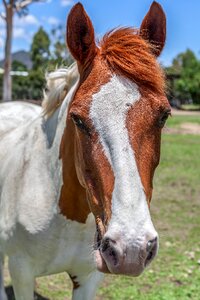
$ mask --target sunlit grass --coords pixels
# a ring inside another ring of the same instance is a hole
[[[192,111],[196,110],[200,110],[200,105],[198,104],[185,104],[181,105],[181,108],[185,110],[192,110],[190,111],[194,110]]]
[[[200,124],[200,115],[193,116],[177,115],[173,115],[172,113],[172,116],[168,118],[167,124],[166,127],[179,127],[181,124],[186,123],[193,123]]]

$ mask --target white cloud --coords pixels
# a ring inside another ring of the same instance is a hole
[[[22,21],[26,23],[27,24],[34,25],[38,25],[39,23],[38,19],[33,15],[26,15],[28,16],[24,16],[22,19]]]
[[[19,18],[20,17],[16,16],[14,17],[13,36],[13,46],[15,45],[17,40],[19,39],[24,41],[25,42],[30,44],[32,40],[33,34],[34,33],[32,31],[36,32],[33,29],[31,32],[30,28],[31,25],[31,29],[35,28],[34,25],[37,26],[39,25],[39,22],[35,16],[31,15],[27,15],[27,16]],[[0,17],[0,48],[1,50],[4,44],[6,35],[5,23]]]
[[[18,30],[18,28],[25,27],[29,25],[34,26],[34,25],[37,26],[40,24],[38,20],[35,16],[31,15],[23,16],[25,17],[20,17],[16,15],[14,18],[14,22],[13,26],[14,30]],[[5,27],[5,22],[0,16],[0,35],[2,35],[2,29],[6,28]]]
[[[3,28],[0,28],[0,38],[5,38],[6,32],[6,31],[5,27],[1,27]]]
[[[20,39],[25,41],[26,43],[28,42],[30,44],[32,42],[33,36],[35,33],[35,32],[28,31],[23,28],[19,27],[17,28],[15,28],[13,34],[14,40]]]
[[[4,40],[1,36],[0,38],[0,48],[3,48],[4,46]]]
[[[66,6],[64,7],[68,6],[72,6],[74,4],[74,0],[61,0],[61,6]]]
[[[29,14],[31,15],[28,15],[21,17],[16,16],[14,21],[14,25],[16,26],[23,25],[38,25],[39,23],[38,19],[33,15]]]
[[[56,18],[54,17],[49,17],[47,20],[47,22],[51,25],[57,25],[61,22]]]
[[[45,4],[45,5],[52,2],[52,0],[47,0],[45,1],[44,2],[42,1],[37,3],[41,5]]]
[[[0,27],[4,27],[5,26],[5,22],[0,16]]]
[[[25,38],[26,34],[24,28],[18,27],[16,28],[14,28],[13,33],[13,37],[16,38]]]
[[[30,28],[27,28],[28,25],[38,25],[39,23],[39,21],[32,15],[27,15],[27,16],[20,18],[17,16],[14,17],[13,36],[13,40],[22,39],[25,41],[30,43],[32,39],[33,34],[34,33],[30,32]],[[4,21],[0,19],[0,48],[2,48],[2,41],[6,40],[5,39],[6,34],[5,29],[5,25]],[[15,43],[15,41],[12,42]]]

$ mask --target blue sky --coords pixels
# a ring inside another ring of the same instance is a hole
[[[174,57],[179,53],[184,51],[188,48],[192,49],[199,57],[200,51],[200,0],[159,0],[158,2],[162,5],[167,17],[167,39],[166,46],[161,56],[160,61],[165,65],[169,65]],[[101,36],[107,31],[118,26],[130,26],[139,27],[153,0],[126,0],[122,1],[118,0],[83,0],[81,1],[92,20],[95,30],[97,36]],[[41,24],[48,33],[52,27],[60,23],[65,25],[67,16],[71,7],[77,1],[71,0],[48,0],[45,2],[31,5],[29,9],[29,15],[23,19],[15,18],[14,23],[14,28],[13,51],[24,49],[29,50],[32,37]],[[0,58],[3,58],[3,49],[5,37],[4,21],[0,20]],[[0,3],[0,11],[3,11],[2,0]]]

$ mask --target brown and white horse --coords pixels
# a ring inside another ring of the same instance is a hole
[[[1,138],[0,143],[0,252],[9,256],[9,267],[13,283],[16,300],[33,300],[34,281],[35,277],[66,271],[74,283],[73,300],[93,299],[102,273],[122,274],[136,276],[140,274],[156,255],[158,247],[158,237],[151,220],[149,209],[152,192],[152,182],[155,169],[159,162],[161,131],[170,112],[170,108],[164,92],[164,77],[155,59],[162,50],[165,42],[166,26],[165,15],[159,3],[153,2],[149,11],[145,17],[139,30],[124,28],[114,30],[106,34],[98,46],[96,46],[93,26],[82,5],[78,3],[72,9],[69,15],[67,25],[67,40],[68,46],[77,63],[68,69],[59,70],[49,75],[48,81],[50,88],[44,102],[44,113],[39,108],[34,109],[19,103],[0,107],[0,124],[4,123],[7,117],[15,119],[16,111],[20,114],[20,106],[25,118],[13,122],[6,131],[4,126],[0,127]],[[5,299],[4,291],[2,287],[2,269],[0,275],[1,282],[0,300]],[[32,109],[33,116],[29,117]]]

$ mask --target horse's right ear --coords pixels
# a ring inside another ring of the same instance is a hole
[[[67,41],[68,47],[70,51],[73,56],[77,61],[77,62],[83,66],[91,60],[92,61],[96,53],[97,49],[95,42],[94,29],[91,21],[84,9],[81,3],[77,3],[71,10],[68,17],[67,24]]]

